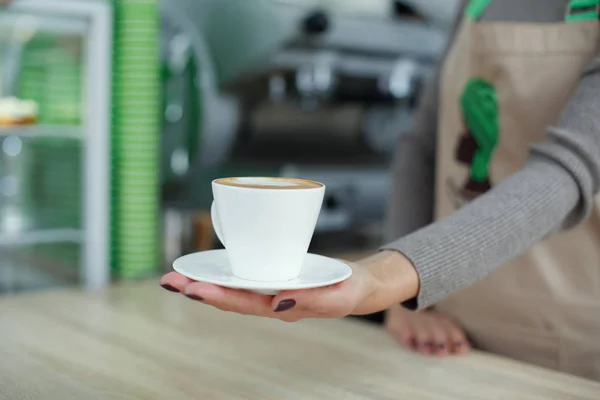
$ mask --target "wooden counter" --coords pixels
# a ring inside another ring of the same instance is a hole
[[[88,400],[97,399],[332,399],[419,400],[423,399],[460,400],[503,400],[534,399],[539,400],[600,399],[600,384],[490,356],[479,354],[443,359],[427,358],[403,351],[380,329],[352,320],[314,320],[293,324],[220,312],[161,289],[156,281],[113,288],[91,294],[75,291],[44,293],[0,299],[0,399]]]

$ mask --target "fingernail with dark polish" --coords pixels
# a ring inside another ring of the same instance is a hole
[[[444,350],[446,347],[446,345],[442,343],[439,343],[437,346],[438,349],[440,350]]]
[[[291,309],[296,306],[296,301],[292,299],[288,299],[290,300],[284,300],[280,302],[275,310],[275,312],[282,312],[287,311]]]
[[[418,344],[415,338],[410,338],[408,342],[410,348],[414,348],[418,347]]]
[[[161,285],[163,288],[171,292],[179,293],[180,291],[176,288],[168,284],[165,284]]]
[[[428,342],[424,343],[424,346],[428,348],[432,348],[434,347],[434,343],[432,342]]]
[[[203,298],[197,295],[193,294],[186,294],[187,297],[193,300],[203,302],[204,300]]]

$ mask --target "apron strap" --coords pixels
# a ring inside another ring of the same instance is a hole
[[[565,15],[565,22],[577,22],[587,20],[600,20],[600,0],[570,0]],[[466,17],[472,20],[478,20],[485,11],[493,0],[470,0],[465,9],[464,13]]]
[[[470,0],[468,4],[465,8],[464,13],[466,17],[472,20],[478,20],[485,11],[492,1],[493,0]]]
[[[600,0],[570,0],[566,11],[565,18],[565,22],[577,22],[587,20],[600,20]]]

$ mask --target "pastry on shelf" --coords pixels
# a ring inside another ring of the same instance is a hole
[[[18,126],[36,124],[38,117],[38,106],[35,101],[23,100],[13,97],[8,97],[4,98],[0,98],[0,126]]]

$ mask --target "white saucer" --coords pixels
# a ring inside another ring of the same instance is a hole
[[[320,255],[307,254],[300,278],[281,282],[266,282],[243,280],[232,275],[229,265],[229,261],[225,250],[214,250],[190,254],[177,259],[173,264],[174,270],[192,280],[209,283],[229,288],[247,290],[270,295],[274,295],[284,290],[308,289],[332,285],[346,280],[352,273],[351,267],[340,261]]]

